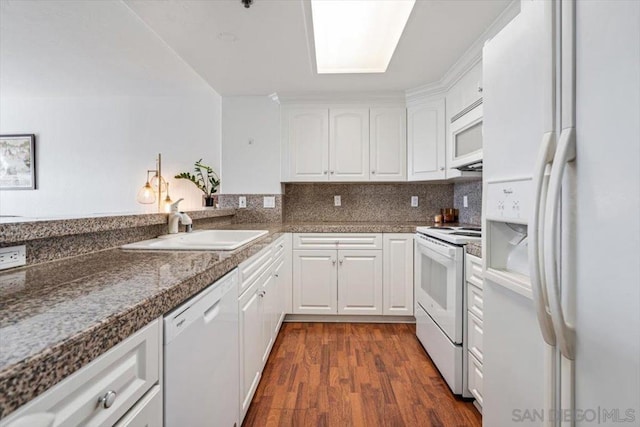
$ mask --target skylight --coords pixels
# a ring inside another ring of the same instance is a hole
[[[382,73],[386,71],[415,3],[415,0],[311,0],[317,70],[319,74],[352,73]]]

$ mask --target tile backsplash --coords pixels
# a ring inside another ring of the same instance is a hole
[[[433,221],[433,217],[440,212],[441,208],[453,206],[454,184],[397,183],[347,183],[337,184],[297,183],[285,185],[283,222],[325,222],[329,221],[388,222],[406,222]],[[419,196],[419,207],[411,207],[411,196]],[[334,206],[334,198],[337,195],[341,196],[341,206]]]
[[[482,197],[482,181],[472,181],[468,182],[455,183],[454,187],[454,207],[459,209],[459,221],[464,223],[477,225],[481,225]],[[468,207],[464,208],[464,196],[467,196]]]

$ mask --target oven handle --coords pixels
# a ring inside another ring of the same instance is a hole
[[[420,234],[416,234],[415,239],[416,243],[425,248],[440,255],[444,256],[450,259],[455,258],[456,250],[448,245],[437,243]]]

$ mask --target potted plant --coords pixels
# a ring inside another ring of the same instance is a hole
[[[217,207],[218,203],[218,196],[215,194],[220,183],[220,179],[212,168],[202,163],[202,158],[194,163],[194,175],[186,171],[175,176],[176,179],[186,179],[190,181],[204,193],[203,198],[203,205],[206,207]]]

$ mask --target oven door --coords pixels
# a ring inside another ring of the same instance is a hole
[[[461,344],[463,336],[463,248],[448,244],[416,233],[415,240],[415,289],[416,301],[429,315],[433,320],[454,344]]]

